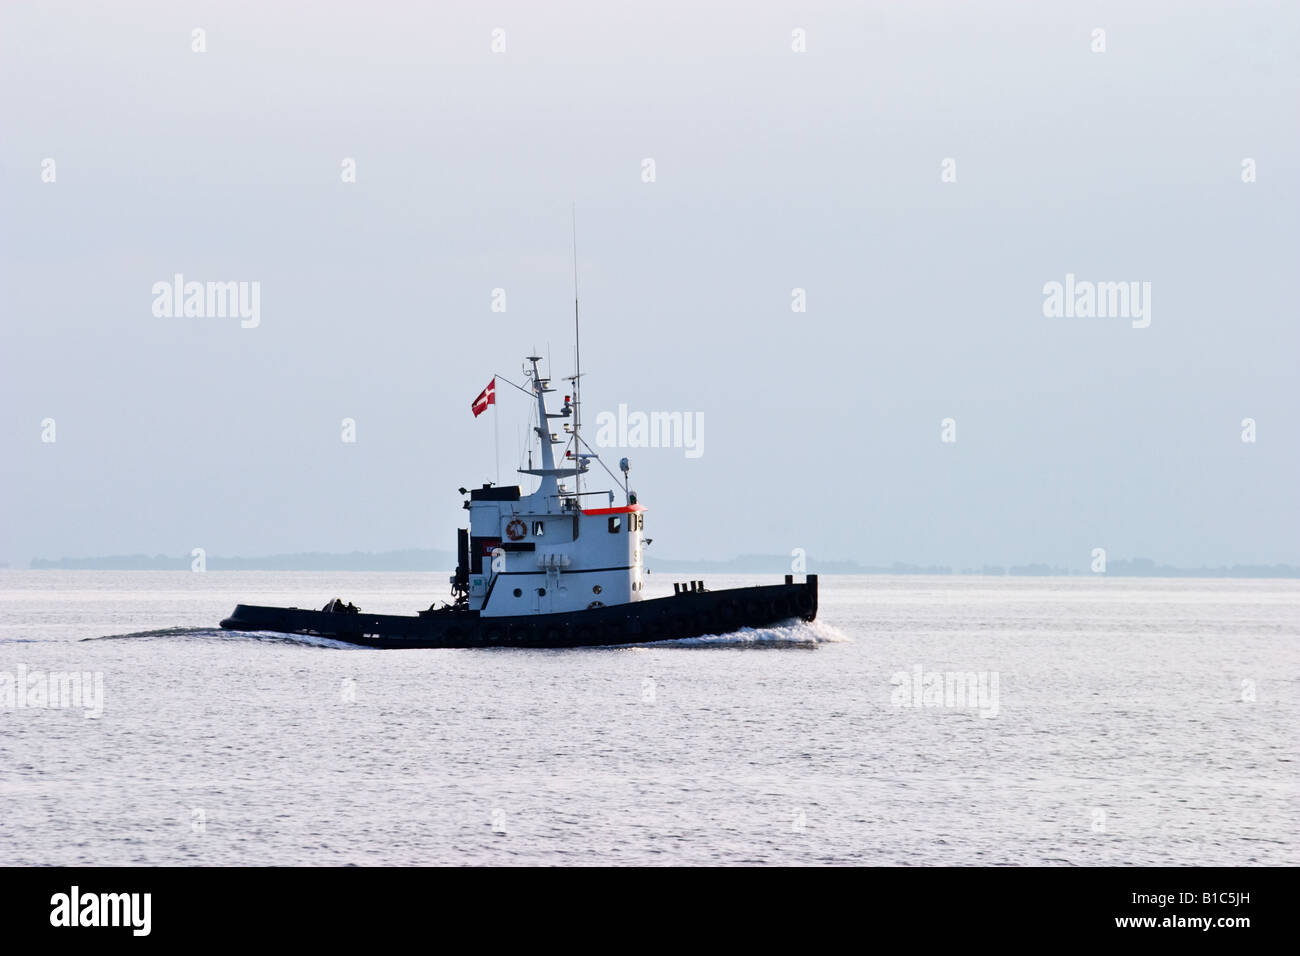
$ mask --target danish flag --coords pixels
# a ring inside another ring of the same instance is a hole
[[[496,405],[495,396],[495,376],[489,384],[478,396],[472,403],[472,410],[476,418],[485,411],[489,405]]]

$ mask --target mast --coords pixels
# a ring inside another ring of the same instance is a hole
[[[540,443],[541,467],[533,467],[530,450],[529,467],[517,469],[520,473],[539,477],[541,482],[538,488],[530,497],[536,497],[549,504],[553,500],[569,496],[571,492],[565,491],[562,497],[558,483],[559,478],[578,475],[586,469],[585,461],[575,456],[572,466],[557,467],[553,447],[558,440],[553,440],[550,431],[550,419],[570,417],[564,413],[552,413],[547,410],[545,394],[554,390],[550,385],[550,380],[543,377],[538,366],[542,356],[532,355],[525,359],[532,364],[531,375],[533,393],[537,404],[538,425],[534,428]]]
[[[574,310],[575,342],[575,374],[569,379],[573,382],[572,399],[560,413],[548,413],[544,393],[555,390],[549,387],[549,380],[542,377],[538,365],[542,356],[530,355],[525,359],[532,364],[531,373],[533,389],[537,405],[538,424],[536,430],[541,446],[541,467],[534,468],[530,450],[529,467],[518,469],[519,473],[541,477],[539,488],[532,494],[547,503],[558,498],[561,510],[580,507],[582,491],[582,475],[588,468],[588,459],[595,456],[583,452],[580,436],[580,375],[579,300],[576,237],[576,207],[575,203],[573,225]],[[557,467],[552,446],[550,418],[572,418],[572,467]],[[558,478],[574,476],[575,486],[573,491],[565,490],[561,495]]]
[[[578,495],[577,501],[581,502],[582,483],[581,476],[582,471],[580,455],[582,451],[580,436],[581,407],[580,394],[580,379],[581,375],[580,354],[578,269],[576,238],[576,202],[572,208],[572,227],[573,269],[575,300],[575,372],[573,386],[573,414],[574,456],[578,469],[575,479],[575,490]]]
[[[545,381],[540,374],[538,364],[541,360],[541,356],[533,355],[526,358],[532,365],[532,381],[538,409],[538,424],[536,430],[540,441],[541,469],[520,469],[525,473],[535,475],[541,478],[541,483],[537,492],[545,499],[558,495],[557,477],[561,470],[556,468],[554,459],[548,415],[545,402]]]

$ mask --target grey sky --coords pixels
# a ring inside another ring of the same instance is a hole
[[[7,4],[0,14],[0,222],[3,350],[0,354],[0,560],[136,552],[234,554],[450,546],[464,517],[456,487],[494,479],[493,421],[471,418],[469,403],[496,371],[518,378],[520,360],[534,345],[555,355],[555,375],[571,372],[570,202],[578,205],[587,417],[615,407],[704,413],[704,454],[631,448],[633,475],[659,555],[681,558],[806,549],[815,556],[962,565],[1038,561],[1083,568],[1093,547],[1179,565],[1300,562],[1296,412],[1300,12],[1282,3],[920,4],[648,4],[613,10],[599,4],[178,4]],[[261,326],[243,330],[237,318],[155,318],[151,285],[180,272],[189,280],[260,281]],[[1070,273],[1082,280],[1151,282],[1151,321],[1043,317],[1043,285]],[[527,402],[501,389],[502,470],[514,463]],[[791,312],[792,288],[807,289],[807,313]],[[957,420],[957,442],[939,441],[943,418]],[[489,311],[495,287],[507,290],[507,313]],[[343,158],[357,160],[357,183],[340,181]],[[357,420],[356,444],[339,441],[345,417]],[[791,52],[792,29],[807,30],[807,53]],[[206,53],[191,52],[192,28],[206,29]],[[956,159],[957,182],[940,182],[944,158]],[[57,182],[41,182],[42,159],[56,160]],[[1245,157],[1257,161],[1258,182],[1241,182]],[[57,442],[40,441],[44,418],[56,419]],[[1245,417],[1257,420],[1258,441],[1241,442]],[[1093,28],[1105,28],[1106,52],[1091,52]],[[491,52],[492,29],[505,30],[506,52]],[[656,160],[656,182],[641,181],[645,157]]]

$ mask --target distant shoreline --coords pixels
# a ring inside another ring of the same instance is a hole
[[[863,575],[881,574],[954,576],[971,575],[1026,577],[1082,576],[1190,578],[1300,578],[1300,568],[1289,565],[1235,565],[1228,567],[1178,568],[1142,558],[1110,561],[1104,573],[1039,564],[963,568],[939,565],[923,566],[898,562],[888,566],[864,565],[852,560],[816,560],[808,557],[806,564],[809,573]],[[354,552],[343,554],[312,552],[247,558],[214,556],[205,558],[207,571],[353,571],[448,572],[457,562],[452,553],[428,548],[382,552]],[[648,559],[647,566],[654,573],[791,573],[791,558],[783,555],[744,555],[725,560]],[[80,558],[32,559],[29,570],[191,570],[193,558],[143,554]]]

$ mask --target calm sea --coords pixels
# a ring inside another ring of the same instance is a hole
[[[825,576],[816,623],[654,646],[577,650],[367,651],[325,641],[223,633],[215,625],[239,602],[317,607],[336,595],[378,612],[410,613],[445,595],[447,574],[0,571],[0,860],[7,864],[746,864],[1300,864],[1300,581]],[[708,578],[713,588],[764,582],[748,575]]]

